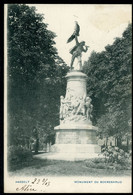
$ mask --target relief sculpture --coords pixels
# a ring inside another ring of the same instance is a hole
[[[91,121],[92,117],[92,111],[93,107],[91,103],[91,99],[90,97],[78,96],[71,95],[69,94],[70,95],[65,98],[62,96],[60,98],[60,122],[66,123],[64,122],[69,121],[73,121],[75,122],[81,120],[86,120]]]

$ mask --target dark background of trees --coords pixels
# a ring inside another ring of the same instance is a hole
[[[9,145],[15,144],[16,145],[21,144],[31,136],[33,128],[36,127],[38,130],[39,137],[41,142],[47,141],[47,137],[53,140],[54,134],[54,126],[58,125],[59,119],[59,107],[60,95],[65,95],[65,87],[66,83],[64,78],[68,69],[69,69],[65,63],[58,55],[57,49],[53,46],[55,45],[54,38],[56,37],[55,33],[47,29],[48,24],[43,22],[44,16],[41,14],[37,14],[34,7],[30,7],[25,5],[16,4],[18,5],[8,5],[8,127]]]
[[[93,51],[89,59],[84,64],[84,71],[88,74],[87,89],[88,93],[92,99],[94,107],[93,114],[94,118],[93,119],[94,124],[98,125],[99,129],[99,134],[103,137],[115,136],[114,137],[119,139],[121,144],[121,140],[127,138],[131,138],[131,97],[132,75],[132,26],[130,23],[127,28],[123,33],[122,38],[116,38],[113,44],[105,46],[105,51],[98,53]]]
[[[50,141],[54,143],[54,127],[59,124],[59,112],[60,96],[65,95],[66,85],[66,81],[65,76],[69,69],[63,60],[59,57],[58,52],[54,45],[55,44],[54,40],[56,34],[47,29],[48,24],[44,23],[45,19],[42,14],[37,14],[34,7],[28,7],[27,5],[19,4],[14,5],[10,4],[8,7],[8,141],[8,145],[17,145],[22,144],[31,137],[33,128],[37,127],[40,143],[45,143]],[[105,51],[99,53],[93,52],[88,60],[84,64],[84,72],[88,75],[87,86],[88,95],[92,98],[92,102],[94,107],[93,114],[93,124],[99,127],[98,133],[104,137],[112,136],[122,138],[125,136],[131,136],[131,128],[130,124],[131,120],[131,71],[132,41],[131,37],[132,31],[132,26],[130,23],[124,32],[122,38],[116,38],[113,44],[105,46]]]

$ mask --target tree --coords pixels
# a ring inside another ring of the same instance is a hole
[[[131,133],[129,125],[129,121],[131,121],[131,66],[132,56],[131,52],[132,48],[132,26],[130,23],[127,28],[123,33],[122,38],[116,38],[113,44],[105,46],[105,51],[99,53],[93,52],[90,57],[88,61],[84,65],[84,69],[88,76],[88,86],[87,90],[92,98],[94,107],[94,114],[93,112],[95,118],[94,123],[99,126],[99,133],[105,135],[103,136],[108,136],[123,137],[128,134],[132,134]]]
[[[32,131],[34,126],[40,129],[38,133],[41,138],[46,134],[54,134],[53,127],[57,124],[58,118],[59,97],[64,91],[64,76],[68,68],[65,63],[58,55],[57,50],[54,46],[55,43],[54,38],[56,37],[55,33],[47,29],[48,24],[47,24],[42,21],[46,18],[41,14],[37,14],[35,7],[30,7],[26,5],[22,4],[9,4],[8,7],[8,122],[9,126],[8,130],[9,140],[8,144],[19,144],[19,138],[24,135],[31,136]],[[40,125],[41,123],[41,129],[39,125]]]

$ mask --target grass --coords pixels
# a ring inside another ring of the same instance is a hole
[[[94,168],[87,167],[85,161],[80,161],[76,162],[70,161],[61,161],[53,160],[35,159],[33,157],[33,159],[26,163],[22,163],[17,165],[10,166],[8,171],[10,176],[45,176],[43,175],[52,176],[94,176],[98,177],[105,176],[130,176],[131,174],[131,170],[118,170]]]

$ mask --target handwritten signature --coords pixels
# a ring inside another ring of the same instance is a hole
[[[16,188],[16,191],[37,191],[37,189],[33,188],[32,185],[25,185],[20,188]]]

